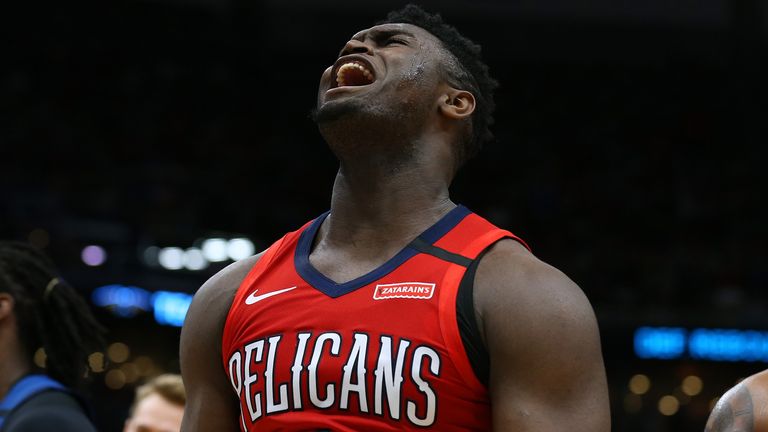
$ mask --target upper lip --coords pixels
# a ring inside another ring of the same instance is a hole
[[[337,72],[342,65],[349,63],[360,63],[372,73],[375,81],[377,77],[377,72],[370,61],[368,61],[365,57],[358,54],[352,54],[341,57],[335,62],[331,72],[331,84],[330,88],[334,88],[338,87],[338,83],[336,79]]]

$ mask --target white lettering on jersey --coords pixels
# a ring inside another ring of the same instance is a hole
[[[401,385],[403,381],[403,369],[406,350],[411,342],[402,338],[400,342],[393,370],[392,357],[392,336],[381,336],[381,346],[377,363],[376,369],[374,373],[376,377],[374,393],[375,397],[374,412],[379,415],[383,415],[382,397],[386,394],[389,412],[391,417],[397,421],[400,417]]]
[[[240,352],[236,350],[231,356],[228,363],[228,368],[231,382],[234,390],[237,395],[240,396],[242,388],[242,356]]]
[[[278,415],[282,412],[316,408],[350,410],[371,415],[368,396],[373,392],[373,414],[407,422],[423,427],[433,426],[437,421],[438,395],[431,381],[440,376],[441,360],[438,351],[426,345],[420,345],[413,349],[409,340],[381,334],[378,343],[370,343],[371,336],[357,331],[353,336],[354,340],[345,342],[337,332],[310,333],[302,332],[296,334],[296,352],[280,352],[284,335],[275,335],[248,343],[231,355],[227,362],[229,379],[235,392],[241,399],[240,409],[243,429],[247,430],[248,418],[251,425],[263,416]],[[321,368],[323,358],[340,357],[343,345],[345,350],[342,357],[343,366],[337,373],[331,367]],[[415,400],[403,397],[403,386],[407,377],[410,390],[407,394],[415,395],[414,389],[424,396]],[[290,373],[290,382],[275,383],[276,376],[286,376]],[[404,377],[405,362],[410,364],[410,376]],[[374,376],[370,377],[369,361],[376,360],[370,364]],[[351,401],[354,392],[359,402]],[[306,408],[304,402],[308,399],[310,406]]]
[[[306,350],[307,342],[311,335],[311,333],[300,333],[297,335],[298,339],[297,349],[294,358],[294,362],[291,368],[292,376],[292,388],[294,405],[293,409],[302,409],[302,401],[300,388],[301,380],[301,372],[303,368],[304,355]]]
[[[273,336],[268,339],[269,347],[267,362],[267,366],[264,374],[266,382],[266,413],[269,414],[288,410],[288,383],[281,383],[278,388],[280,402],[275,402],[274,387],[274,369],[276,352],[281,336],[277,336]]]
[[[309,394],[311,403],[319,408],[328,408],[332,406],[334,402],[334,384],[328,383],[326,387],[326,399],[321,399],[319,395],[317,379],[317,374],[318,364],[322,355],[324,345],[327,340],[331,342],[330,354],[338,358],[341,342],[341,338],[339,334],[335,333],[322,333],[316,340],[311,361],[308,367],[309,377]]]
[[[423,360],[427,357],[430,359],[429,370],[434,376],[438,376],[440,368],[440,359],[437,353],[432,349],[426,346],[419,346],[414,351],[411,369],[411,374],[413,381],[417,386],[420,392],[425,394],[426,398],[426,410],[423,418],[418,417],[417,412],[418,407],[416,403],[412,401],[407,401],[407,414],[409,421],[416,425],[424,427],[430,426],[435,422],[436,416],[437,401],[435,393],[428,383],[421,377],[422,365]]]
[[[244,380],[244,395],[249,413],[252,422],[261,417],[262,413],[261,402],[261,392],[256,392],[251,398],[251,386],[258,381],[258,375],[252,372],[253,369],[251,365],[252,361],[255,363],[262,361],[264,341],[263,339],[248,344],[244,347],[245,351]],[[252,360],[254,349],[256,353],[255,359]]]
[[[368,349],[368,335],[361,333],[354,334],[355,341],[348,359],[343,368],[344,372],[341,388],[340,404],[340,408],[344,410],[348,408],[349,398],[349,392],[357,392],[361,412],[368,413],[368,407],[366,389],[365,368],[366,356]],[[353,369],[356,373],[355,383],[352,383],[352,379]]]

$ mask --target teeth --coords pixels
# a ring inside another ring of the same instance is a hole
[[[339,86],[345,86],[345,81],[343,77],[346,71],[353,68],[360,70],[362,73],[368,80],[373,81],[373,76],[372,72],[362,65],[358,63],[355,62],[345,63],[337,69],[336,80]]]

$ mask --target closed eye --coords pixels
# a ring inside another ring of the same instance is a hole
[[[405,45],[407,45],[407,42],[403,39],[395,37],[391,37],[387,39],[386,39],[384,43],[385,46],[396,44]]]

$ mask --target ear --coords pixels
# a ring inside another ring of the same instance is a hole
[[[452,119],[461,120],[469,118],[475,110],[476,102],[474,96],[470,92],[449,87],[448,87],[447,91],[439,97],[439,109],[441,113]]]
[[[13,311],[15,305],[15,301],[13,297],[8,293],[2,292],[4,293],[0,293],[0,320],[3,320],[10,316]]]

